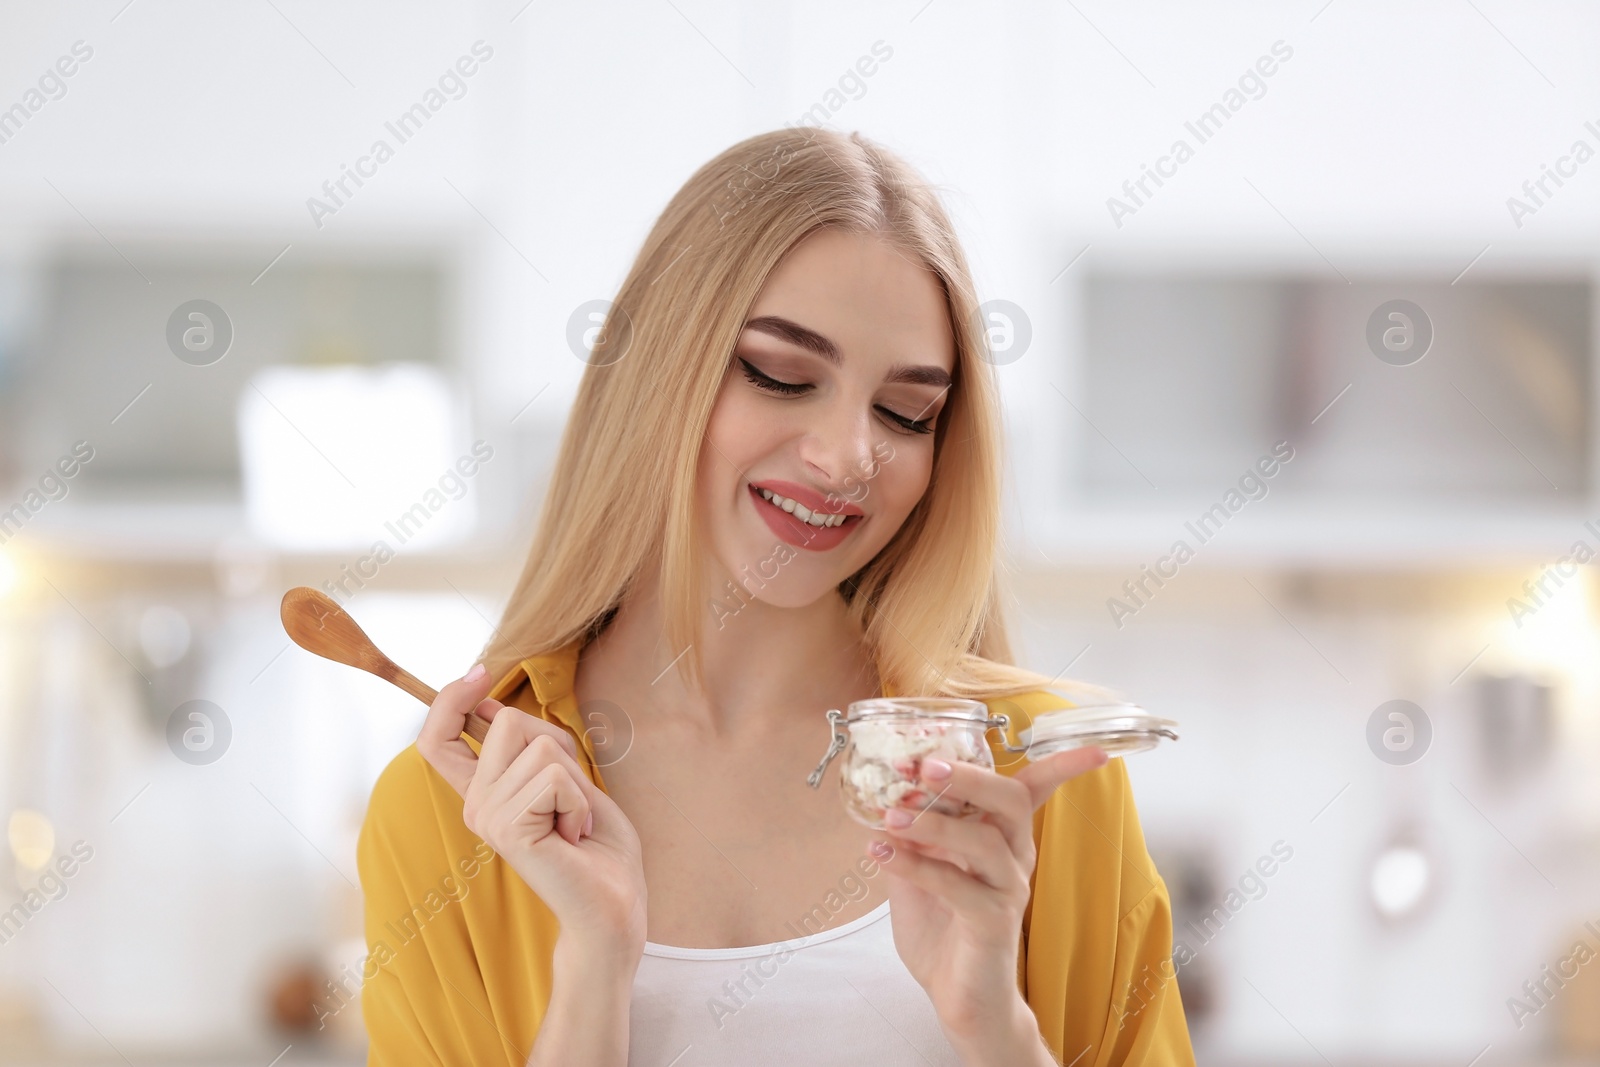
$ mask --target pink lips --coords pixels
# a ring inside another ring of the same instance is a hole
[[[844,501],[828,501],[811,490],[783,481],[773,480],[750,485],[749,491],[756,509],[773,533],[788,544],[815,551],[824,551],[835,547],[851,534],[865,516],[861,509]],[[843,514],[849,516],[844,522],[832,527],[817,527],[801,520],[765,499],[760,493],[762,488],[797,501],[813,511],[823,514]]]
[[[842,514],[860,516],[864,514],[862,509],[838,497],[827,497],[808,487],[779,479],[770,479],[757,483],[751,483],[756,490],[766,489],[786,498],[792,499],[805,506],[809,511],[825,514]]]

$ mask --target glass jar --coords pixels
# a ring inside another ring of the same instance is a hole
[[[1132,704],[1086,705],[1043,713],[1017,735],[1022,744],[1013,744],[1006,733],[1011,718],[1004,714],[991,715],[985,702],[941,697],[882,697],[850,703],[848,714],[832,708],[825,713],[833,734],[829,749],[806,781],[817,789],[829,763],[843,752],[839,779],[846,810],[858,823],[882,830],[884,811],[901,805],[965,818],[979,812],[972,804],[943,797],[920,780],[922,760],[931,756],[951,762],[965,762],[993,770],[996,765],[985,733],[992,727],[1000,730],[1003,749],[1035,761],[1072,748],[1096,744],[1111,757],[1147,750],[1164,738],[1177,740],[1173,721],[1157,717]]]
[[[808,778],[808,785],[817,789],[829,762],[843,751],[840,773],[841,789],[847,812],[859,823],[882,830],[884,811],[891,807],[906,806],[962,817],[978,811],[972,804],[943,797],[920,781],[922,759],[935,756],[952,763],[965,762],[993,769],[994,759],[984,735],[989,727],[1006,725],[1006,716],[990,716],[986,704],[970,699],[933,697],[881,697],[850,703],[848,715],[832,708],[826,714],[834,735],[827,754]]]

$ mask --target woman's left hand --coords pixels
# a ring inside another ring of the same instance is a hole
[[[970,802],[981,814],[963,818],[899,806],[886,813],[888,845],[876,838],[868,848],[892,877],[888,887],[895,945],[908,970],[926,992],[956,1049],[983,1053],[967,1057],[970,1062],[1014,1062],[996,1054],[1030,1047],[1016,1044],[1032,1036],[1031,1051],[1044,1051],[1035,1020],[1017,986],[1018,954],[1022,918],[1030,899],[1030,880],[1037,857],[1032,835],[1033,814],[1063,782],[1108,762],[1101,748],[1087,747],[1059,753],[1023,768],[1010,778],[973,764],[924,758],[920,773],[929,790],[949,800]]]

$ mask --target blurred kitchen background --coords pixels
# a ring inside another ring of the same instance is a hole
[[[373,778],[418,729],[422,707],[383,683],[290,647],[276,616],[283,591],[301,584],[332,590],[385,651],[435,686],[464,672],[509,595],[592,334],[651,222],[695,167],[748,134],[801,122],[862,131],[906,156],[943,190],[977,271],[1010,425],[1007,546],[1022,661],[1111,686],[1182,725],[1182,741],[1129,759],[1145,831],[1174,895],[1184,997],[1201,1063],[1487,1065],[1600,1063],[1600,672],[1594,564],[1600,545],[1596,268],[1600,260],[1600,9],[1573,0],[1159,4],[907,2],[735,5],[686,0],[578,6],[523,0],[436,5],[106,0],[6,7],[0,14],[0,809],[0,1057],[15,1063],[359,1063],[361,930],[354,844]]]

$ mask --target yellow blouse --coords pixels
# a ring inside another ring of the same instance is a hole
[[[427,1064],[524,1067],[552,993],[552,951],[560,928],[554,916],[519,876],[463,824],[461,798],[411,744],[391,761],[375,784],[358,842],[358,867],[365,898],[366,959],[361,997],[372,1067]],[[1172,928],[1168,893],[1146,850],[1124,763],[1117,760],[1065,783],[1034,815],[1036,862],[1031,902],[1023,918],[1018,981],[1050,1049],[1063,1064],[1079,1067],[1195,1064],[1171,958]],[[564,727],[577,742],[583,767],[598,787],[605,789],[572,692],[580,646],[576,643],[523,661],[496,683],[489,696]],[[1072,702],[1042,690],[986,702],[1016,722]],[[1026,763],[1001,747],[990,733],[999,773],[1011,774]],[[825,742],[819,713],[819,753]]]

